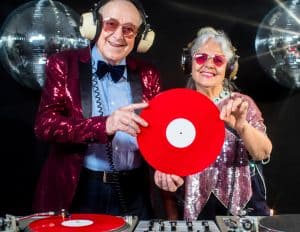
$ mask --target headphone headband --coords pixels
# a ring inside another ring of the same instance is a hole
[[[98,11],[101,7],[105,5],[112,0],[103,0],[96,3],[92,9],[88,12],[81,15],[81,21],[79,30],[82,36],[92,41],[96,41],[99,37],[102,29],[101,22],[101,16]],[[135,45],[137,52],[143,53],[148,51],[152,45],[154,41],[155,35],[154,31],[150,28],[150,24],[146,21],[148,17],[144,10],[142,4],[137,0],[126,0],[132,3],[136,7],[140,14],[143,22],[139,29],[138,34],[135,39]]]

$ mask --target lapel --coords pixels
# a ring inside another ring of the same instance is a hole
[[[138,103],[142,102],[142,89],[141,80],[137,72],[133,71],[127,65],[128,75],[128,80],[130,85],[132,100],[133,98],[133,103]],[[139,111],[135,112],[139,114],[141,112]]]
[[[84,118],[87,118],[91,117],[92,113],[92,68],[91,61],[87,62],[85,62],[79,61],[79,75],[80,87],[81,101],[82,111]],[[127,65],[128,79],[130,85],[132,100],[133,98],[133,103],[138,103],[142,102],[142,87],[141,80],[136,69],[137,68],[130,68],[130,65]],[[135,113],[140,113],[140,110]]]
[[[91,61],[89,62],[83,62],[79,61],[79,75],[80,87],[81,101],[82,111],[84,118],[88,118],[91,117],[92,113],[92,68]]]

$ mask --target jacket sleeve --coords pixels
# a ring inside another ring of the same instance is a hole
[[[156,68],[150,66],[150,67],[145,68],[141,73],[142,78],[143,82],[143,100],[148,101],[152,99],[155,96],[161,91],[161,81],[160,74]]]
[[[80,102],[78,78],[78,73],[72,73],[77,64],[74,62],[65,62],[68,60],[62,56],[53,56],[48,59],[46,66],[46,73],[47,77],[42,94],[40,103],[36,118],[34,131],[37,137],[42,140],[49,142],[66,143],[82,144],[94,142],[103,143],[107,141],[108,137],[105,131],[105,125],[106,117],[97,116],[85,119],[83,117]],[[69,67],[74,67],[71,69],[67,68]]]

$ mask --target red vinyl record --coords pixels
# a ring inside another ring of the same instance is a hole
[[[219,117],[220,112],[211,100],[204,95],[192,89],[179,88],[165,91],[159,94],[149,101],[149,106],[141,111],[141,116],[149,123],[148,127],[141,127],[141,131],[137,138],[139,148],[146,161],[154,168],[163,172],[183,176],[194,174],[203,170],[215,161],[221,150],[224,141],[225,133],[224,123]]]
[[[109,215],[93,214],[71,214],[70,217],[65,218],[61,216],[52,216],[34,221],[30,223],[28,227],[30,232],[93,232],[122,231],[119,229],[126,228],[127,224],[123,218]]]

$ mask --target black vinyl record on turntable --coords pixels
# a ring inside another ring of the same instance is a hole
[[[281,215],[276,215],[262,218],[259,223],[259,232],[293,232],[300,231],[300,214],[285,214]]]

